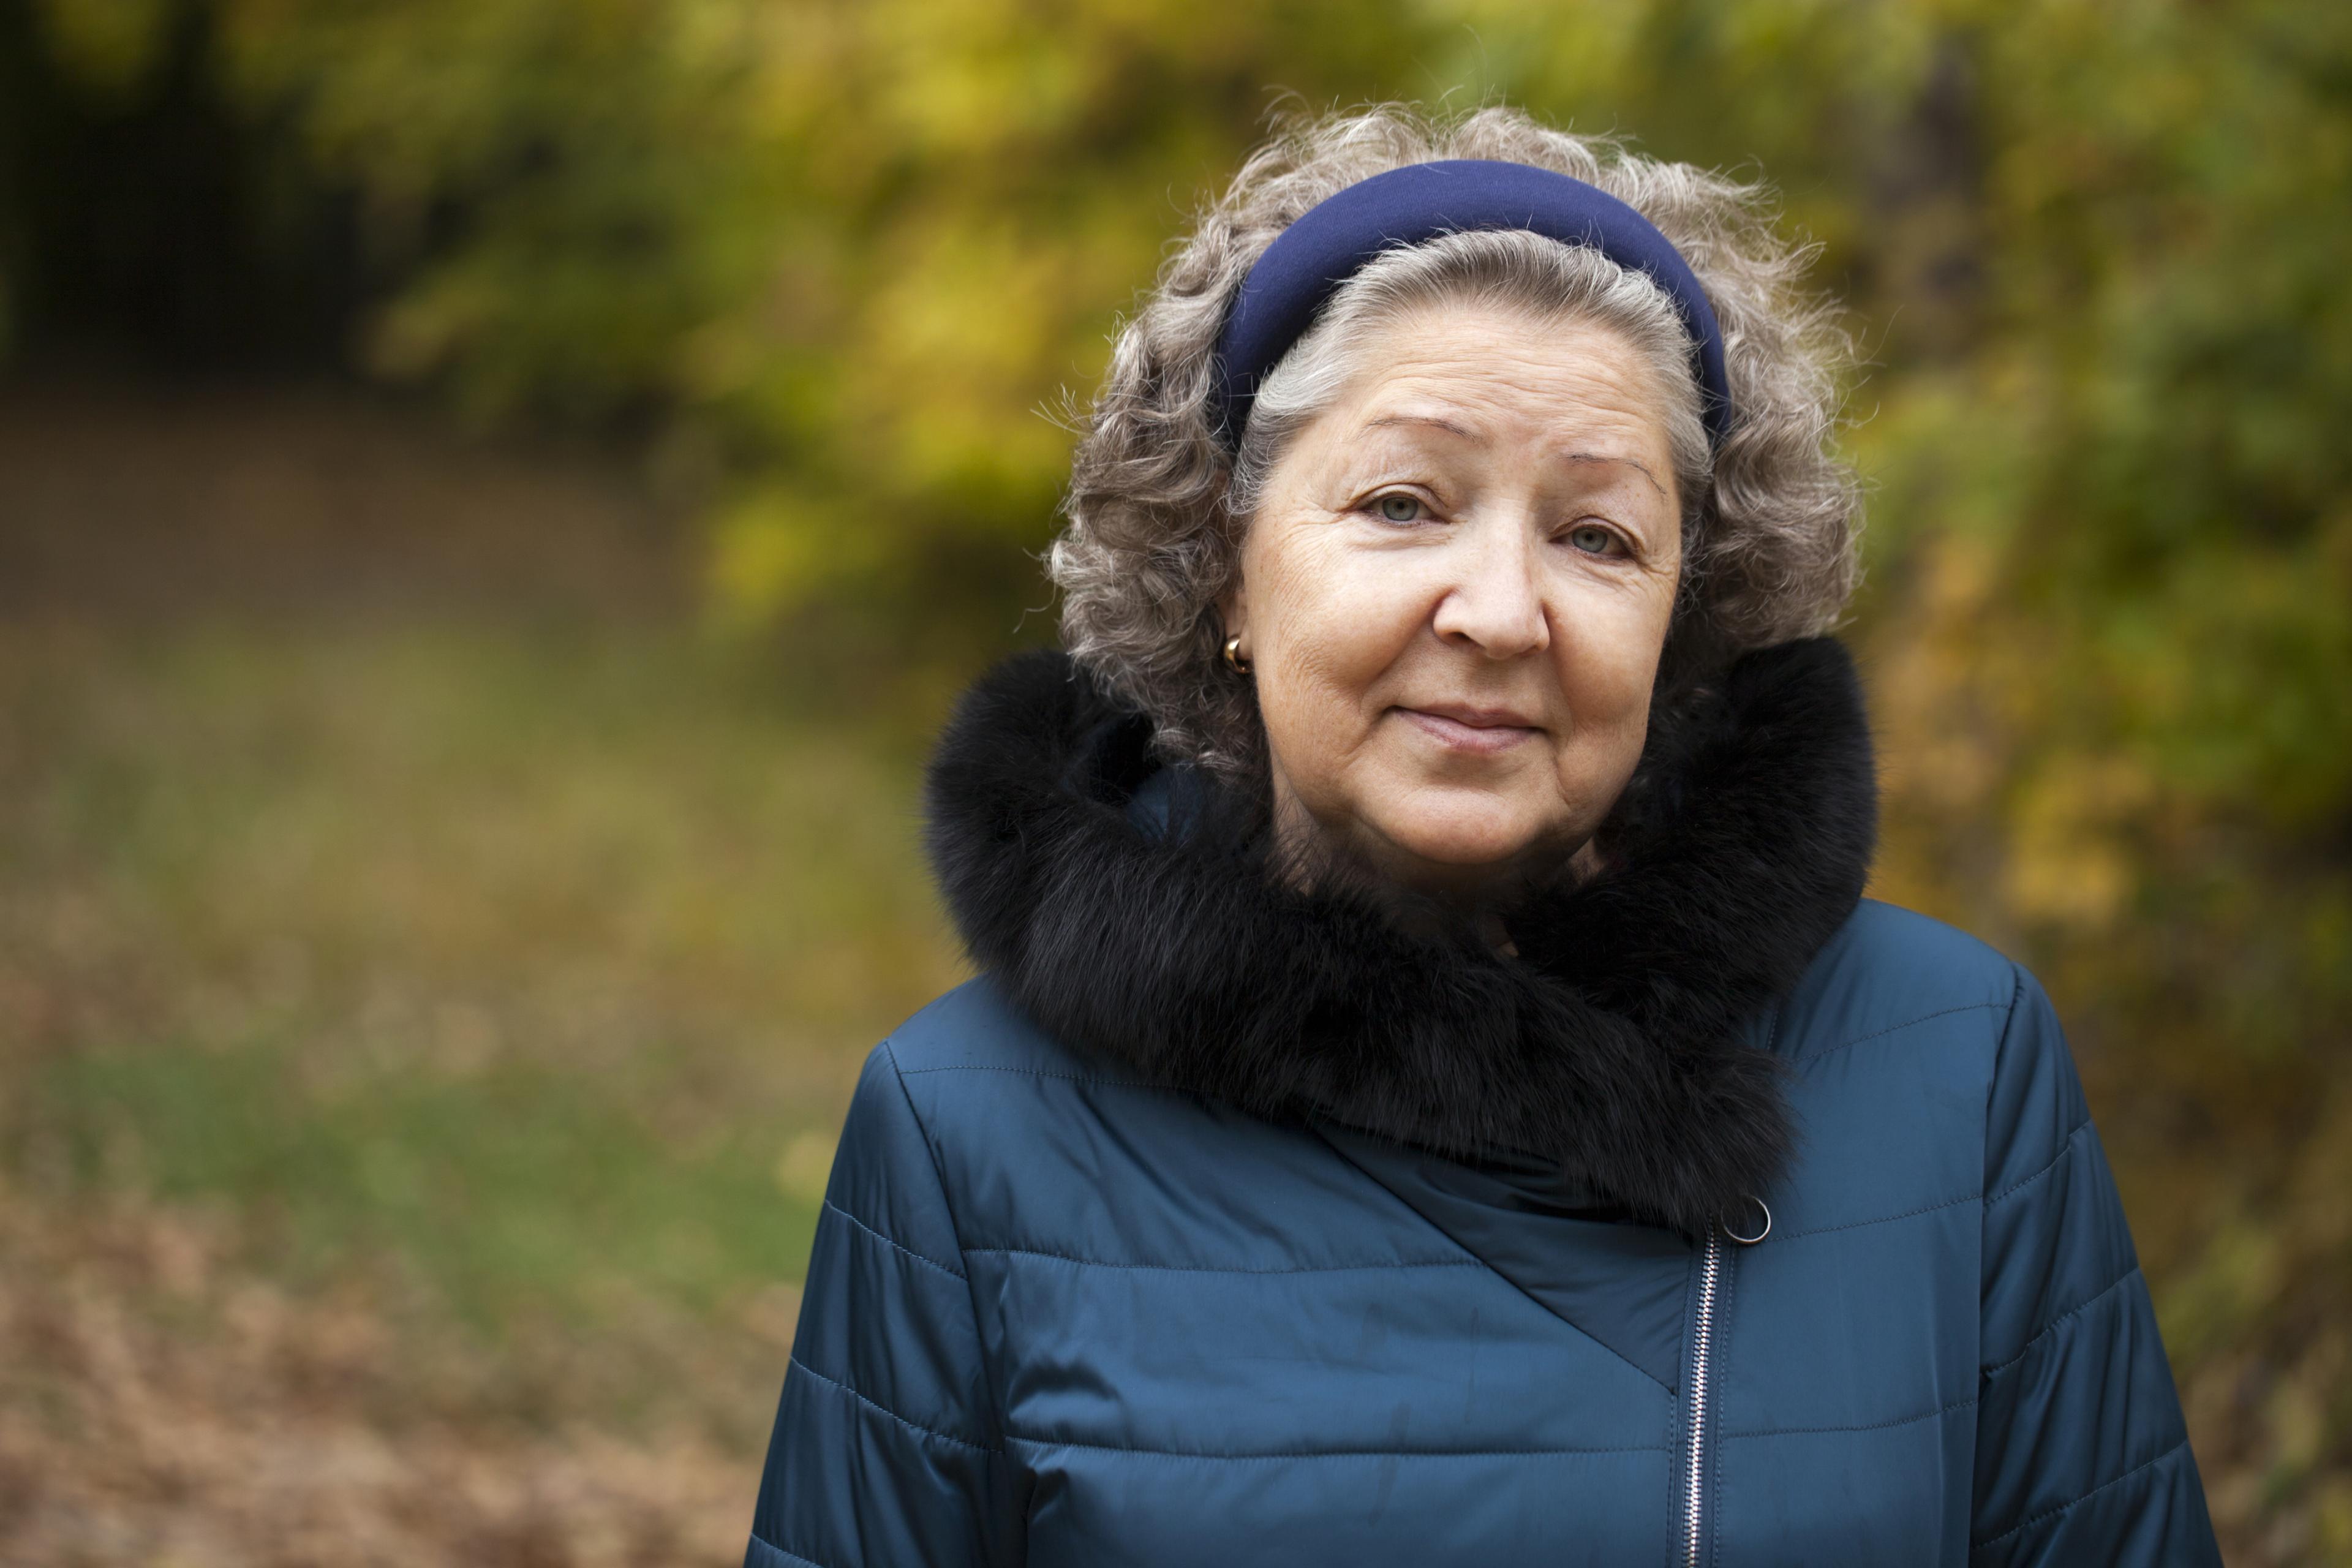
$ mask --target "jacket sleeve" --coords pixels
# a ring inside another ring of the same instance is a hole
[[[759,1496],[745,1568],[1008,1567],[1020,1562],[1022,1506],[1001,1440],[953,1219],[934,1153],[887,1042],[870,1056],[846,1120],[815,1237],[797,1329]]]
[[[2000,1042],[1989,1109],[1984,1194],[1979,1394],[1973,1503],[1972,1563],[2004,1565],[2112,1564],[2139,1568],[2221,1563],[2168,1364],[2108,1165],[2054,1014],[2040,985],[2021,971]]]

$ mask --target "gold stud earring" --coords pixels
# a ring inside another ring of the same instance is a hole
[[[1244,676],[1250,675],[1254,667],[1251,662],[1243,657],[1240,652],[1241,637],[1235,635],[1228,638],[1223,645],[1223,655],[1225,662],[1235,673]]]

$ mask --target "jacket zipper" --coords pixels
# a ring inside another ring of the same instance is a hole
[[[1685,1568],[1698,1568],[1700,1559],[1705,1437],[1709,1386],[1710,1356],[1715,1314],[1723,1259],[1723,1243],[1720,1229],[1710,1229],[1703,1264],[1695,1321],[1684,1526]]]

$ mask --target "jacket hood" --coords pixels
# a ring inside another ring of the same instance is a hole
[[[927,780],[930,850],[947,903],[973,957],[1028,1015],[1070,1047],[1165,1086],[1220,1100],[1276,1121],[1328,1121],[1457,1159],[1543,1161],[1560,1188],[1696,1235],[1768,1189],[1788,1163],[1793,1138],[1776,1058],[1745,1041],[1742,1027],[1790,985],[1859,902],[1874,839],[1875,782],[1862,696],[1850,658],[1835,641],[1812,638],[1751,654],[1654,719],[1641,766],[1600,837],[1601,870],[1579,884],[1536,891],[1502,914],[1517,955],[1505,957],[1464,918],[1424,908],[1409,920],[1360,890],[1304,890],[1272,874],[1263,809],[1190,769],[1163,769],[1152,754],[1150,726],[1060,652],[1026,653],[998,666],[967,693],[944,732]]]

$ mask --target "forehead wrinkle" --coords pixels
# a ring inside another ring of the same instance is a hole
[[[1385,466],[1429,446],[1454,445],[1485,455],[1528,439],[1551,448],[1542,454],[1548,462],[1598,469],[1628,468],[1670,505],[1674,498],[1657,466],[1628,453],[1657,445],[1670,459],[1672,441],[1658,426],[1655,389],[1636,366],[1620,363],[1628,345],[1605,329],[1591,329],[1603,352],[1557,353],[1551,350],[1580,347],[1496,331],[1496,323],[1473,310],[1466,323],[1452,310],[1410,318],[1388,326],[1388,363],[1378,371],[1356,371],[1358,407],[1348,435],[1339,437],[1328,455],[1338,457],[1353,446],[1349,468],[1367,458]]]

